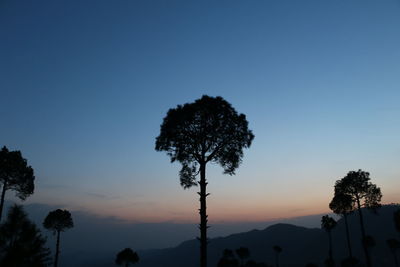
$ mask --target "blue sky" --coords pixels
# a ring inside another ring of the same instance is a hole
[[[21,151],[36,171],[36,192],[28,201],[93,211],[100,214],[120,216],[136,221],[197,221],[197,200],[196,189],[186,190],[180,188],[178,178],[179,164],[171,164],[165,154],[154,151],[154,142],[163,118],[169,108],[194,100],[205,94],[224,97],[240,112],[245,114],[256,137],[235,177],[225,176],[217,165],[209,167],[209,203],[210,221],[263,220],[325,212],[332,195],[334,182],[351,170],[362,169],[369,171],[374,182],[381,186],[385,202],[399,202],[400,108],[400,1],[362,1],[60,1],[3,1],[0,5],[0,88],[1,92],[0,119],[3,126],[0,132],[0,144]]]

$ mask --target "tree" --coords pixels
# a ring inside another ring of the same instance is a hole
[[[235,257],[233,251],[229,249],[225,249],[223,252],[223,256],[221,258],[218,262],[217,267],[238,267],[239,265],[238,261]]]
[[[396,230],[400,233],[400,209],[398,209],[398,210],[394,212],[393,217],[394,222]]]
[[[33,222],[28,219],[27,215],[24,211],[22,206],[18,205],[15,205],[9,208],[6,220],[3,224],[0,225],[0,266],[19,267],[39,267],[48,266],[50,251],[46,246],[45,248],[46,239],[42,236],[40,231]]]
[[[117,254],[116,259],[115,261],[117,265],[123,265],[126,267],[128,267],[130,263],[131,264],[133,265],[139,261],[139,257],[137,253],[135,252],[130,248],[125,248],[125,249],[121,251]]]
[[[321,227],[328,233],[329,241],[329,259],[327,262],[329,261],[330,262],[326,265],[330,265],[334,263],[333,259],[332,246],[332,239],[331,232],[333,228],[337,225],[337,222],[331,217],[327,215],[326,215],[322,217],[321,223]]]
[[[43,223],[44,228],[45,228],[54,232],[52,233],[57,235],[56,247],[54,265],[56,267],[58,266],[58,261],[60,249],[60,233],[63,232],[68,229],[72,228],[74,226],[72,218],[70,212],[66,210],[56,209],[58,210],[51,211],[46,217]]]
[[[236,249],[236,253],[239,258],[241,263],[240,266],[244,266],[244,262],[248,257],[249,259],[250,253],[250,252],[248,248],[244,247],[239,247],[241,248]]]
[[[345,224],[346,234],[347,244],[349,252],[349,258],[353,258],[352,250],[351,245],[349,233],[348,218],[348,214],[350,214],[355,209],[355,205],[353,201],[351,196],[349,195],[344,194],[335,190],[335,193],[333,198],[329,205],[330,209],[336,214],[340,215],[344,218]]]
[[[396,239],[392,239],[394,238],[390,239],[389,239],[386,241],[389,248],[393,256],[395,264],[396,267],[400,267],[399,266],[397,255],[397,251],[400,247],[400,242]]]
[[[188,103],[169,110],[161,125],[160,134],[156,139],[155,149],[158,151],[166,151],[172,162],[178,161],[182,164],[182,168],[179,173],[181,186],[185,189],[198,185],[200,186],[200,207],[199,211],[200,217],[200,267],[207,267],[207,245],[208,241],[207,234],[207,227],[206,197],[209,195],[206,190],[207,183],[206,176],[206,167],[207,163],[216,163],[222,166],[225,174],[233,175],[241,163],[243,156],[243,149],[250,147],[254,136],[248,128],[248,123],[244,114],[238,114],[231,104],[226,101],[221,97],[210,97],[206,95],[192,103]],[[200,175],[200,179],[196,180],[198,175]]]
[[[4,205],[5,195],[7,190],[12,190],[16,192],[16,196],[22,200],[24,200],[34,192],[34,178],[35,180],[33,169],[27,165],[27,161],[22,156],[20,151],[10,151],[4,146],[0,151],[0,181],[2,184],[2,188],[0,204],[0,222],[1,220]]]
[[[274,246],[273,247],[274,252],[275,250],[276,256],[276,267],[279,267],[279,256],[282,251],[282,248],[280,246],[276,245]]]
[[[359,215],[361,232],[362,236],[362,243],[366,259],[367,266],[371,267],[371,259],[366,241],[367,237],[365,229],[363,216],[361,207],[369,208],[375,211],[379,207],[382,196],[380,188],[370,182],[369,173],[361,170],[356,171],[350,171],[345,177],[340,180],[336,181],[335,186],[335,190],[338,194],[342,194],[351,196],[352,200],[358,211]]]

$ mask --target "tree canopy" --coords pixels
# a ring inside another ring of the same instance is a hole
[[[51,230],[53,230],[54,233],[58,232],[62,232],[74,226],[72,218],[70,212],[66,210],[56,209],[58,210],[51,211],[46,217],[43,223],[44,228]]]
[[[122,265],[129,266],[129,264],[134,264],[138,262],[139,261],[139,257],[137,253],[135,252],[130,248],[125,248],[125,249],[121,251],[117,254],[116,259],[115,261],[117,265]]]
[[[2,190],[0,206],[0,220],[1,220],[4,203],[5,194],[7,190],[11,190],[15,191],[17,197],[24,200],[34,192],[34,178],[35,180],[34,172],[31,166],[28,167],[27,160],[23,158],[20,151],[10,151],[4,146],[0,151],[0,181],[2,184]]]
[[[170,157],[172,162],[178,161],[183,165],[180,174],[181,185],[185,188],[197,185],[196,176],[199,172],[198,164],[204,164],[211,162],[220,164],[224,168],[224,173],[232,175],[238,167],[242,160],[243,154],[243,148],[249,148],[254,137],[252,131],[248,129],[248,123],[244,114],[238,114],[234,108],[225,100],[221,97],[212,97],[204,95],[193,103],[188,103],[169,110],[161,126],[160,134],[156,139],[156,145],[155,149],[158,151],[166,151]]]

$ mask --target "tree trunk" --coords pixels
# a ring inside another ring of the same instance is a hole
[[[329,241],[329,258],[331,261],[332,262],[333,262],[333,258],[332,245],[332,241],[331,230],[328,231]]]
[[[206,193],[206,188],[207,184],[206,179],[206,162],[205,164],[204,162],[200,164],[200,183],[199,181],[200,189],[200,193],[199,191],[200,199],[200,208],[199,212],[200,216],[200,266],[203,267],[207,267],[207,245],[208,241],[207,234],[207,227],[208,229],[207,222],[208,222],[207,217],[208,217],[206,211],[206,198],[209,194]]]
[[[393,255],[395,263],[395,266],[398,267],[399,267],[398,258],[397,257],[396,250],[392,250]]]
[[[277,251],[276,256],[276,267],[279,267],[279,254]]]
[[[364,222],[359,197],[356,198],[357,202],[357,207],[359,214],[360,223],[362,238],[362,243],[366,259],[367,267],[372,267],[372,265],[368,248],[366,242],[366,235],[364,226]]]
[[[352,258],[353,258],[350,238],[349,233],[349,228],[348,224],[347,215],[348,214],[344,213],[345,226],[346,230],[347,243],[349,252],[349,257]]]
[[[60,242],[60,232],[58,229],[57,233],[57,237],[56,248],[55,256],[54,267],[57,267],[58,265],[59,252]]]
[[[0,208],[0,221],[1,223],[3,209],[4,205],[5,194],[7,189],[7,181],[4,181],[2,191],[1,197]]]

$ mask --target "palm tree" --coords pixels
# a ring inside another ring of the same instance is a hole
[[[397,251],[400,247],[400,242],[396,239],[388,239],[386,242],[392,253],[394,259],[395,265],[396,267],[400,267],[399,266],[397,255]]]
[[[51,211],[46,217],[43,223],[44,228],[45,228],[54,232],[52,233],[57,235],[56,247],[55,256],[54,267],[58,267],[58,261],[60,249],[60,233],[64,231],[73,227],[74,226],[70,212],[66,210],[56,209],[58,210]]]
[[[182,168],[180,172],[180,180],[181,186],[185,189],[198,185],[200,186],[199,196],[200,206],[199,212],[200,216],[200,267],[207,267],[207,228],[208,216],[206,210],[206,199],[209,194],[206,189],[207,185],[206,174],[206,167],[207,163],[215,163],[222,166],[225,174],[233,175],[242,161],[243,155],[243,148],[249,148],[255,135],[248,128],[248,123],[244,114],[238,114],[234,108],[225,100],[221,97],[212,97],[204,95],[193,103],[188,103],[183,106],[179,105],[175,108],[169,110],[161,125],[160,134],[156,139],[156,144],[155,149],[158,151],[166,151],[172,162],[178,161],[182,164]],[[198,175],[200,175],[200,179],[196,180]]]
[[[371,259],[369,251],[367,244],[367,237],[364,224],[363,214],[361,208],[364,207],[370,208],[374,210],[380,206],[382,195],[380,188],[370,182],[369,173],[361,170],[356,171],[350,171],[345,177],[340,180],[336,181],[335,186],[335,193],[341,194],[348,195],[352,197],[352,201],[358,210],[362,237],[362,243],[366,259],[367,266],[372,267]]]
[[[273,247],[274,252],[275,250],[276,256],[276,267],[279,267],[279,256],[282,251],[282,248],[280,246],[276,245],[274,246]]]
[[[344,219],[345,223],[346,235],[347,243],[349,254],[349,258],[353,258],[352,250],[351,245],[349,233],[348,219],[348,215],[355,209],[354,201],[353,203],[352,198],[350,195],[342,194],[343,193],[335,191],[335,193],[333,198],[329,205],[330,209],[336,214],[341,215]]]
[[[135,264],[139,261],[139,257],[137,253],[135,252],[130,248],[125,248],[125,249],[121,251],[117,254],[116,259],[115,261],[117,265],[123,265],[126,267],[128,267],[130,263],[131,264]]]
[[[328,251],[329,257],[329,263],[326,265],[330,265],[334,263],[333,259],[332,244],[332,238],[331,233],[332,229],[336,226],[337,222],[331,217],[327,215],[326,215],[322,217],[321,223],[321,227],[328,233],[329,241],[329,253]]]

